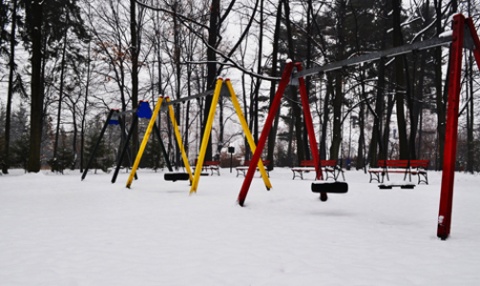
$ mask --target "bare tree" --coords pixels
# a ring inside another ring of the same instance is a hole
[[[31,95],[30,124],[30,150],[27,170],[30,172],[39,172],[41,167],[40,158],[40,151],[42,136],[43,114],[43,100],[44,96],[42,72],[42,61],[43,57],[42,53],[43,43],[42,38],[43,40],[43,10],[45,2],[40,0],[31,0],[26,2],[26,12],[27,16],[30,21],[28,24],[31,37],[32,50],[31,63]]]
[[[5,143],[3,153],[3,159],[4,161],[1,167],[2,169],[2,173],[7,174],[10,165],[9,161],[10,153],[10,133],[12,102],[13,95],[15,82],[14,83],[14,78],[16,74],[15,51],[16,44],[17,24],[17,17],[18,1],[14,0],[12,4],[11,26],[10,39],[9,69],[9,74],[7,96],[7,100],[5,124]],[[5,7],[3,2],[2,5],[2,12]],[[4,25],[2,20],[2,32]],[[3,38],[3,32],[2,35]]]

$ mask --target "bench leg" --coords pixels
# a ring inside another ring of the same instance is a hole
[[[326,181],[328,180],[330,176],[329,175],[330,172],[325,168],[322,168],[322,175],[324,175],[324,180]]]
[[[389,178],[388,170],[384,170],[383,172],[382,170],[382,174],[381,183],[384,183],[384,179],[385,175],[387,177],[387,181],[391,180]]]
[[[411,173],[408,169],[405,171],[404,178],[403,180],[405,181],[408,175],[409,181],[410,183],[411,181]]]
[[[416,174],[418,175],[418,184],[422,183],[423,182],[428,185],[428,179],[427,175],[428,177],[427,173],[423,174],[421,173]],[[421,178],[422,175],[424,179]]]
[[[404,177],[404,181],[406,180],[407,174],[409,178],[409,182],[411,182],[411,169],[406,169]]]
[[[334,167],[333,173],[334,175],[334,180],[337,181],[338,181],[338,177],[340,176],[341,173],[343,181],[345,181],[345,178],[343,170],[339,167]]]
[[[335,172],[335,168],[332,172],[332,170],[329,170],[325,169],[324,174],[325,172],[326,176],[325,180],[329,180],[327,179],[331,178],[335,181],[337,181],[337,176]]]
[[[384,174],[381,172],[370,172],[370,181],[369,183],[373,181],[378,181],[376,182],[381,183],[383,182],[383,178]]]
[[[293,176],[292,180],[293,180],[297,177],[300,177],[303,181],[303,172],[301,171],[296,171],[292,170],[293,174]]]
[[[341,168],[337,168],[339,169],[336,169],[335,181],[337,181],[340,174],[342,175],[343,182],[344,180],[345,182],[345,178],[343,170]]]

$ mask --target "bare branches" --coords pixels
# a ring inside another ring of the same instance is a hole
[[[256,2],[247,26],[243,31],[240,37],[231,50],[227,53],[208,43],[208,40],[204,37],[203,30],[208,30],[208,26],[199,22],[192,18],[170,10],[161,7],[157,7],[143,3],[138,0],[135,0],[138,4],[146,8],[156,11],[166,13],[170,15],[174,15],[183,21],[179,22],[192,33],[200,39],[205,46],[223,59],[223,62],[214,62],[222,66],[220,67],[226,66],[235,68],[255,78],[256,78],[268,81],[277,81],[281,79],[278,77],[272,77],[256,73],[252,70],[245,67],[236,61],[232,59],[232,56],[248,34],[249,30],[254,20],[258,5],[258,0]],[[227,15],[231,10],[235,1],[232,1],[229,6],[226,13],[221,17],[220,23],[224,21]],[[212,61],[188,61],[185,63],[196,64],[203,64],[212,63]]]

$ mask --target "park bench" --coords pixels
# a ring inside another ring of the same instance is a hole
[[[205,161],[203,162],[202,171],[205,172],[210,172],[210,175],[214,175],[215,173],[218,175],[220,175],[220,161]],[[198,161],[196,159],[193,168],[195,169],[196,166]]]
[[[241,166],[237,166],[236,169],[237,175],[236,173],[237,178],[241,173],[244,177],[245,176],[248,169],[251,161],[249,160],[245,160],[243,164]],[[269,166],[270,162],[269,160],[262,160],[264,166],[268,176],[269,176],[269,172],[267,167]],[[259,170],[257,166],[257,171]]]
[[[429,160],[378,160],[377,167],[369,168],[368,172],[370,175],[370,181],[368,182],[376,181],[380,183],[384,182],[385,175],[390,181],[389,174],[396,173],[404,173],[404,180],[406,180],[408,175],[409,182],[411,182],[411,175],[417,175],[418,179],[418,184],[423,183],[428,184],[428,176],[427,169],[429,165]]]
[[[345,180],[343,169],[337,164],[337,160],[320,160],[320,166],[322,170],[324,176],[324,180],[331,178],[336,181],[341,173],[343,180]],[[303,180],[303,173],[315,172],[315,166],[313,160],[301,160],[299,166],[291,168],[293,175],[293,179],[299,177]]]

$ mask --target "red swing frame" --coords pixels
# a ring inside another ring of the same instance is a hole
[[[453,19],[452,30],[453,34],[450,52],[450,67],[449,71],[447,114],[443,166],[439,210],[437,232],[437,236],[443,240],[447,239],[450,233],[453,199],[454,177],[455,172],[458,128],[459,105],[461,86],[461,74],[463,50],[465,46],[465,39],[469,39],[473,52],[477,66],[480,70],[480,41],[478,35],[471,18],[466,18],[460,14],[456,14]]]
[[[453,198],[454,178],[458,132],[458,126],[459,106],[461,86],[461,72],[463,52],[463,48],[470,48],[473,52],[477,66],[480,70],[480,40],[471,18],[465,18],[462,14],[458,14],[453,17],[452,30],[452,37],[450,53],[447,112],[445,136],[444,155],[437,232],[437,236],[443,240],[447,239],[450,233]],[[275,116],[280,106],[282,96],[290,81],[294,65],[299,73],[302,69],[301,64],[287,60],[277,91],[273,100],[261,134],[238,197],[238,203],[243,206],[255,172],[258,161],[263,150]],[[299,84],[299,88],[306,126],[312,154],[316,170],[316,179],[322,180],[322,173],[318,163],[320,159],[318,153],[317,141],[316,141],[304,78],[298,76]],[[465,47],[465,39],[466,39],[471,46]]]
[[[299,73],[302,69],[301,63],[294,63],[290,60],[287,60],[280,82],[272,103],[262,131],[257,144],[257,147],[253,155],[238,197],[238,203],[243,206],[251,184],[259,160],[272,126],[276,114],[279,109],[282,97],[286,88],[289,85],[294,66]],[[299,89],[306,127],[310,145],[311,152],[315,166],[316,175],[316,179],[320,180],[323,178],[321,169],[319,165],[320,160],[318,152],[317,142],[315,135],[308,99],[307,91],[305,81],[303,77],[298,77]],[[325,192],[323,195],[326,200],[326,194]]]

